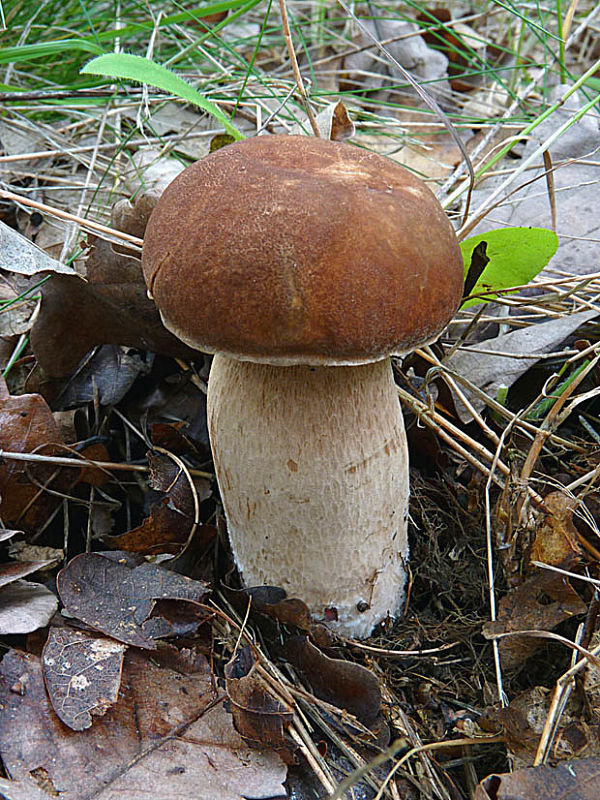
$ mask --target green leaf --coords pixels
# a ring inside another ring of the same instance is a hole
[[[497,296],[496,292],[529,283],[548,263],[558,248],[558,236],[553,232],[544,228],[524,227],[496,229],[467,239],[460,243],[466,273],[471,262],[473,251],[483,241],[487,242],[487,249],[486,253],[490,260],[472,290],[471,295],[485,294],[483,298],[473,297],[463,304],[463,308],[485,302],[493,301]]]
[[[163,66],[143,57],[124,53],[110,53],[99,56],[91,61],[82,68],[81,73],[86,74],[100,75],[105,77],[126,79],[156,87],[185,100],[201,108],[221,122],[227,132],[237,140],[245,138],[230,121],[222,111],[184,80]]]

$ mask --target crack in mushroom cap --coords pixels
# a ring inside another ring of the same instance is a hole
[[[462,295],[463,271],[461,254],[452,225],[432,192],[416,177],[391,160],[346,144],[303,136],[265,135],[226,146],[186,169],[167,188],[153,212],[146,231],[142,259],[145,278],[167,328],[193,348],[208,352],[221,352],[240,359],[277,364],[360,364],[411,350],[436,338],[455,313]]]

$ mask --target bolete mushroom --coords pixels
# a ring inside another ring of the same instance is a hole
[[[146,282],[168,329],[193,348],[215,354],[208,385],[208,419],[214,462],[235,561],[247,586],[273,584],[304,600],[316,618],[331,620],[338,631],[359,637],[368,635],[376,623],[401,609],[405,593],[409,481],[406,438],[389,356],[405,353],[436,338],[452,317],[462,296],[463,265],[454,229],[431,191],[418,179],[393,161],[350,145],[301,136],[266,135],[226,146],[186,169],[167,188],[153,212],[145,234],[142,261]]]

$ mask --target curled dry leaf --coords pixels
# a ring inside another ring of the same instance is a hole
[[[0,542],[6,541],[10,539],[16,535],[23,534],[23,531],[12,530],[4,528],[0,528]]]
[[[578,543],[578,533],[573,521],[573,515],[577,504],[575,499],[557,490],[544,498],[544,505],[547,510],[538,526],[529,556],[529,561],[537,561],[568,570],[572,570],[580,560],[581,549]]]
[[[325,108],[320,111],[316,117],[317,126],[321,137],[327,139],[334,141],[342,141],[352,137],[355,132],[355,128],[354,124],[350,118],[346,107],[342,101],[328,103]],[[301,135],[310,131],[311,127],[307,118],[303,124],[298,123],[291,128],[289,133],[293,135]]]
[[[284,656],[291,664],[302,672],[312,688],[313,693],[319,698],[351,713],[364,725],[371,726],[375,723],[379,715],[381,702],[381,691],[376,676],[361,665],[340,659],[331,658],[325,655],[304,636],[297,636],[288,640],[284,647]]]
[[[250,750],[235,731],[205,658],[196,673],[184,675],[157,664],[142,651],[131,649],[126,653],[119,700],[85,732],[74,732],[65,727],[52,711],[45,691],[40,661],[34,655],[10,651],[0,664],[0,753],[8,778],[25,783],[36,777],[49,797],[76,800],[93,797],[99,800],[148,800],[149,795],[158,798],[193,798],[197,800],[237,800],[286,796],[283,784],[287,770],[275,753]]]
[[[245,741],[255,747],[267,747],[274,750],[288,763],[295,763],[294,754],[295,746],[287,731],[292,721],[294,709],[279,696],[276,696],[271,686],[260,672],[251,647],[247,646],[239,649],[232,659],[225,666],[226,685],[231,707],[235,728]]]
[[[156,639],[177,634],[177,627],[165,616],[152,615],[159,610],[155,607],[159,600],[173,600],[200,603],[208,592],[208,585],[200,581],[195,581],[152,564],[147,563],[131,568],[125,564],[95,553],[77,555],[59,574],[57,580],[59,594],[67,612],[96,630],[103,632],[122,642],[146,649],[156,649]],[[202,620],[202,612],[196,608],[196,625]]]
[[[42,664],[45,683],[54,711],[64,724],[73,730],[83,730],[92,726],[92,716],[102,716],[117,701],[126,646],[113,640],[68,628],[52,627],[42,654]]]
[[[0,464],[0,515],[5,525],[19,525],[31,530],[45,521],[61,499],[44,492],[43,487],[48,486],[54,490],[66,491],[77,477],[77,471],[61,470],[51,466],[38,467],[34,470],[22,462],[7,460]],[[40,451],[45,455],[55,454],[62,443],[59,429],[47,404],[40,395],[33,394],[10,396],[3,378],[0,382],[0,449],[22,453]],[[32,482],[31,475],[35,475],[36,483]]]
[[[150,468],[150,484],[154,490],[164,492],[165,496],[152,505],[149,516],[138,527],[117,536],[103,538],[107,546],[122,550],[147,554],[162,553],[177,553],[186,542],[194,524],[195,509],[193,491],[196,495],[199,504],[211,495],[210,483],[205,479],[194,479],[193,490],[188,477],[173,459],[151,450],[148,456]]]

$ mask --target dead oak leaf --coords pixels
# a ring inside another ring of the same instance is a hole
[[[45,683],[54,711],[64,724],[73,730],[83,730],[92,726],[92,716],[101,716],[117,701],[126,646],[114,640],[96,636],[70,628],[52,627],[42,653],[42,663]]]
[[[147,649],[156,649],[156,639],[177,634],[177,621],[168,619],[168,615],[152,615],[158,609],[157,602],[173,600],[196,604],[201,602],[208,592],[208,585],[201,581],[196,581],[150,563],[145,563],[132,568],[123,563],[96,553],[87,553],[74,557],[58,575],[57,582],[59,594],[67,612],[96,630],[104,633],[124,643]],[[202,618],[198,610],[196,617],[196,626]]]

